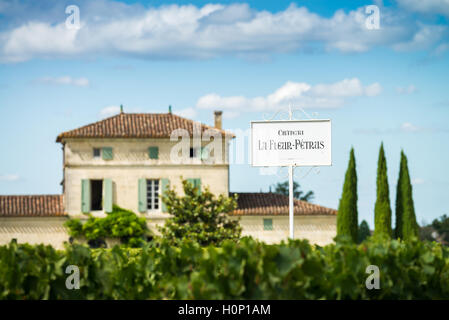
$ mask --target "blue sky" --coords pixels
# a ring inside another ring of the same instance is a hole
[[[417,1],[249,1],[184,1],[167,3],[162,1],[45,1],[33,2],[0,0],[0,126],[3,138],[0,142],[0,194],[44,194],[61,192],[62,166],[61,146],[55,142],[57,134],[98,120],[114,113],[122,103],[126,112],[166,112],[170,103],[177,113],[212,125],[214,108],[224,110],[224,128],[248,130],[250,121],[263,119],[264,114],[271,114],[291,103],[320,118],[331,118],[333,125],[333,166],[322,168],[303,177],[307,169],[300,169],[298,181],[304,189],[316,191],[315,203],[337,208],[351,145],[355,148],[359,182],[359,217],[373,226],[377,156],[382,140],[386,150],[392,207],[394,203],[400,151],[404,150],[408,157],[418,221],[429,221],[448,212],[446,201],[449,184],[449,124],[449,31],[448,26],[449,4],[442,0]],[[278,175],[265,175],[246,164],[231,165],[231,191],[268,191],[269,186],[285,179]],[[380,29],[367,30],[365,6],[376,4],[380,12]],[[76,4],[80,11],[80,29],[67,29],[65,7]]]

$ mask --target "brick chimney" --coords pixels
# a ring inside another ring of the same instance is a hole
[[[220,129],[221,131],[222,127],[222,111],[214,111],[214,119],[215,125],[214,123],[215,128]]]

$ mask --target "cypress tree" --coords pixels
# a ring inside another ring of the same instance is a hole
[[[362,242],[371,235],[368,223],[366,222],[368,221],[363,220],[360,224],[358,231],[358,243],[360,243]]]
[[[349,237],[353,242],[357,242],[358,224],[357,199],[357,182],[356,165],[354,153],[354,149],[351,148],[349,161],[344,183],[342,196],[339,203],[337,219],[337,237]]]
[[[391,219],[391,211],[389,195],[389,190],[387,174],[387,165],[384,152],[383,143],[382,143],[380,148],[378,161],[377,176],[377,196],[375,206],[375,224],[374,235],[378,236],[382,236],[386,237],[391,238],[392,234]]]
[[[396,205],[395,210],[396,216],[395,237],[395,238],[402,239],[403,237],[402,232],[403,210],[403,190],[402,186],[403,176],[403,172],[404,168],[403,163],[403,152],[401,151],[400,167],[397,185],[396,192]]]
[[[416,218],[412,193],[412,187],[408,167],[407,158],[402,150],[401,152],[400,171],[398,180],[396,204],[396,235],[397,237],[407,241],[415,237],[419,239],[419,227],[416,221]]]

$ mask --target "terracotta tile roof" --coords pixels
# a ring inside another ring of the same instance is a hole
[[[289,215],[289,201],[288,196],[281,195],[273,193],[236,193],[238,196],[238,208],[230,214],[233,215],[240,216],[247,215]],[[294,215],[337,215],[337,210],[332,209],[314,204],[299,200],[294,200],[295,205],[294,210]],[[230,194],[234,196],[234,193]]]
[[[4,195],[0,197],[0,217],[51,217],[66,216],[63,209],[63,195],[58,195]]]
[[[181,117],[171,113],[121,113],[114,116],[76,129],[59,134],[56,141],[59,142],[66,138],[169,138],[172,131],[179,128],[187,130],[192,137],[193,131],[193,125],[195,121]],[[234,138],[234,135],[226,131],[217,129],[213,127],[201,124],[202,133],[208,129],[213,129],[219,131],[223,135],[227,135]]]

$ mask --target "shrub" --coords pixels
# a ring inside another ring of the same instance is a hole
[[[100,218],[89,216],[88,220],[83,224],[80,219],[70,219],[65,224],[69,231],[69,235],[73,237],[84,237],[93,243],[104,242],[104,239],[108,237],[113,238],[119,238],[123,244],[133,247],[138,247],[144,244],[144,236],[148,233],[148,229],[145,218],[140,218],[133,212],[114,205],[112,213],[107,213],[107,217]]]
[[[111,249],[91,249],[82,245],[67,246],[66,251],[58,251],[49,246],[11,243],[0,247],[0,299],[445,299],[449,298],[449,248],[429,242],[370,239],[359,245],[352,243],[339,243],[322,247],[312,246],[306,241],[297,240],[271,245],[248,238],[243,238],[238,242],[227,240],[220,246],[201,246],[195,241],[185,240],[176,247],[165,241],[151,243],[136,249],[117,246]],[[64,284],[68,275],[64,272],[67,265],[77,265],[80,271],[80,290],[67,290]],[[366,290],[365,283],[368,276],[366,269],[371,264],[380,268],[380,290]]]

